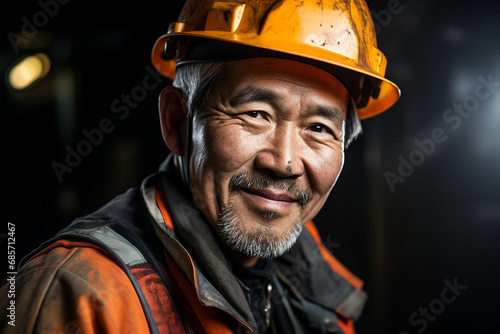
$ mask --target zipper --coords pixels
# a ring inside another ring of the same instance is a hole
[[[264,309],[266,325],[268,327],[270,327],[271,303],[272,286],[271,283],[268,283],[267,288],[267,292],[266,303]]]

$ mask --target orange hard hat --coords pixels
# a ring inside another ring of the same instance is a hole
[[[179,16],[178,21],[170,24],[168,32],[156,41],[152,54],[152,61],[157,70],[172,80],[175,75],[175,66],[188,62],[222,61],[258,57],[278,57],[308,63],[328,71],[344,84],[355,101],[360,119],[371,117],[384,111],[395,103],[400,95],[400,90],[395,84],[384,77],[387,61],[383,53],[378,49],[373,21],[368,7],[363,0],[247,0],[233,1],[187,0]]]

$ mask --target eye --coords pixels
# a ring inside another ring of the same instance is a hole
[[[328,136],[332,136],[335,140],[342,140],[340,136],[333,130],[329,127],[325,125],[321,124],[312,124],[308,129],[312,132],[317,134],[316,137],[319,138],[328,138],[324,135]]]
[[[263,113],[260,111],[248,111],[250,112],[246,112],[245,114],[253,118],[264,118]]]
[[[326,126],[319,124],[315,124],[310,127],[311,131],[316,132],[330,132],[329,130]]]

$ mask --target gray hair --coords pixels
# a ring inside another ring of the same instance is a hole
[[[188,109],[188,113],[191,113],[205,103],[208,99],[212,90],[213,90],[222,76],[225,62],[208,62],[204,63],[200,62],[188,63],[177,67],[175,76],[172,85],[183,92],[186,105]]]
[[[217,86],[223,76],[225,62],[194,62],[192,63],[186,63],[176,68],[176,74],[172,84],[175,87],[180,89],[184,94],[185,100],[189,113],[191,113],[205,103],[208,99],[212,90]],[[345,140],[344,144],[345,148],[362,133],[362,127],[353,98],[349,97],[347,113],[346,113]]]

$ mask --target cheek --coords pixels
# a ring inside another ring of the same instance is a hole
[[[313,154],[310,154],[307,159],[307,164],[308,172],[307,176],[310,183],[310,188],[312,192],[313,196],[309,210],[307,210],[302,218],[305,223],[313,219],[323,206],[337,180],[343,166],[343,152],[341,148],[327,148],[329,149],[317,151]]]
[[[316,160],[311,160],[317,162],[312,169],[311,177],[312,187],[322,196],[327,196],[336,182],[342,169],[344,161],[344,152],[340,149],[335,149],[328,153],[321,154],[316,156]]]
[[[254,144],[260,142],[255,138],[249,138],[247,134],[238,126],[228,122],[221,124],[218,122],[206,122],[203,124],[198,124],[193,127],[191,162],[190,164],[191,184],[191,189],[194,195],[200,200],[221,204],[226,202],[228,197],[228,185],[231,177],[237,173],[248,169],[251,163],[253,157],[258,149]],[[217,210],[215,207],[211,210]],[[216,206],[212,204],[209,206]]]
[[[258,142],[258,140],[247,138],[234,127],[229,126],[224,128],[206,129],[193,137],[193,143],[192,166],[196,174],[202,174],[206,173],[206,169],[210,169],[217,173],[232,172],[237,170],[250,161],[256,150],[254,143]]]

